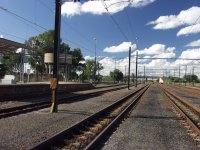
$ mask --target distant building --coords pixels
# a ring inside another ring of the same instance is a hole
[[[159,78],[159,83],[163,84],[164,82],[162,78]]]

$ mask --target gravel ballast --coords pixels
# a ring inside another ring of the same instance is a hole
[[[121,97],[126,95],[135,89],[133,87],[132,90],[123,89],[109,93],[103,94],[97,97],[92,98],[82,101],[80,101],[68,104],[63,104],[58,106],[59,112],[57,113],[49,113],[50,109],[44,109],[37,111],[12,117],[0,119],[0,127],[1,125],[0,134],[0,150],[7,150],[26,149],[40,142],[56,133],[57,133],[69,127],[83,119],[87,117],[104,108],[112,103]]]
[[[180,120],[172,110],[165,96],[163,96],[155,85],[152,85],[147,91],[147,92],[142,98],[140,102],[132,112],[128,118],[121,124],[104,145],[103,150],[196,150],[198,149],[196,145],[194,140],[188,135],[186,129],[180,122]]]

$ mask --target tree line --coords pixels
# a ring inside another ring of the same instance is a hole
[[[70,54],[72,57],[72,64],[68,65],[69,70],[68,75],[68,80],[73,80],[77,81],[78,80],[83,82],[87,81],[91,81],[99,82],[102,80],[102,76],[98,73],[103,69],[103,65],[98,62],[97,61],[95,66],[95,60],[85,60],[82,53],[80,48],[77,48],[71,49],[69,45],[65,43],[64,43],[61,38],[60,43],[60,49],[59,54],[65,53]],[[53,53],[54,47],[54,30],[49,30],[36,36],[30,37],[27,41],[26,39],[25,44],[35,50],[36,51],[29,51],[25,55],[29,56],[28,57],[28,63],[29,63],[37,81],[41,81],[46,74],[47,70],[44,60],[44,57],[45,53]],[[0,64],[0,78],[1,78],[6,74],[16,74],[20,72],[22,68],[21,67],[22,57],[24,57],[21,53],[11,52],[8,56],[4,56],[2,60],[2,64]],[[113,81],[119,81],[123,79],[123,74],[120,70],[116,69],[112,72],[110,72],[110,75]],[[64,67],[59,67],[59,76],[64,75],[65,72]],[[85,63],[80,63],[83,62]],[[96,70],[95,68],[96,65]]]

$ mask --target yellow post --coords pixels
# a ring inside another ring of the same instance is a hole
[[[57,106],[58,108],[57,104],[58,106],[56,96],[56,90],[58,86],[58,82],[56,78],[52,78],[50,81],[50,87],[52,90],[52,103],[50,111],[51,113],[56,112],[57,112]]]

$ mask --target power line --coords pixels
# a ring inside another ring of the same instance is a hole
[[[111,14],[108,9],[107,5],[106,4],[103,0],[101,0],[102,3],[107,12],[112,20],[119,30],[123,36],[126,40],[127,41],[129,41],[127,37],[119,25],[115,19]]]
[[[195,25],[198,25],[196,24],[197,22],[200,18],[200,16],[199,16],[191,27],[191,28],[188,33],[190,33]]]
[[[64,38],[63,40],[65,40],[69,42],[82,48],[90,52],[91,52],[89,49],[76,42],[72,41],[65,37]]]
[[[186,58],[175,58],[177,57],[171,58],[158,58],[160,57],[154,58],[142,58],[138,57],[138,59],[171,59],[184,60],[200,60],[200,59]]]
[[[9,14],[10,14],[15,17],[19,18],[19,19],[29,23],[40,28],[44,30],[48,30],[47,29],[41,26],[36,23],[29,20],[28,19],[16,14],[17,13],[12,12],[5,8],[1,6],[0,5],[0,9],[4,11]],[[40,31],[35,28],[31,26],[31,27],[40,32]],[[27,25],[28,25],[28,24],[27,23]]]
[[[125,12],[128,22],[128,24],[130,28],[133,38],[134,40],[135,35],[134,37],[133,27],[129,16],[125,8]]]
[[[120,3],[125,3],[126,2],[130,3],[130,0],[124,0],[126,1],[121,1],[113,3],[106,7],[108,8],[113,5]]]
[[[63,17],[63,21],[65,25],[69,27],[75,32],[80,35],[83,39],[91,44],[91,41],[79,31],[71,25],[68,23],[67,22]],[[54,14],[54,11],[49,7],[41,0],[39,0],[43,6],[47,8],[48,10]],[[74,42],[68,39],[65,39],[68,41],[76,45],[79,45],[80,46],[85,49],[90,50],[86,48],[84,48],[85,47],[80,44],[76,42]]]
[[[38,32],[42,32],[30,25],[31,24],[37,26],[38,27],[39,27],[44,30],[47,31],[48,31],[48,29],[42,26],[27,19],[12,12],[6,9],[1,6],[0,5],[0,9],[18,18],[19,19],[21,20],[19,21],[24,21],[22,22],[34,29],[38,31]],[[86,48],[80,44],[77,43],[67,39],[67,41],[68,41],[76,45],[80,46],[85,49],[88,50],[90,50]],[[26,40],[26,39],[13,35],[12,34],[0,31],[1,32],[8,35],[18,38],[25,40]],[[26,23],[28,22],[29,23],[31,23],[29,24]]]
[[[14,37],[20,39],[26,40],[26,39],[12,34],[5,32],[0,30],[1,33]]]
[[[71,25],[68,23],[67,22],[63,17],[63,20],[64,24],[68,26],[75,32],[80,35],[83,39],[91,44],[91,41],[79,31]],[[39,0],[43,6],[47,8],[50,12],[54,13],[54,11],[50,8],[41,0]]]

